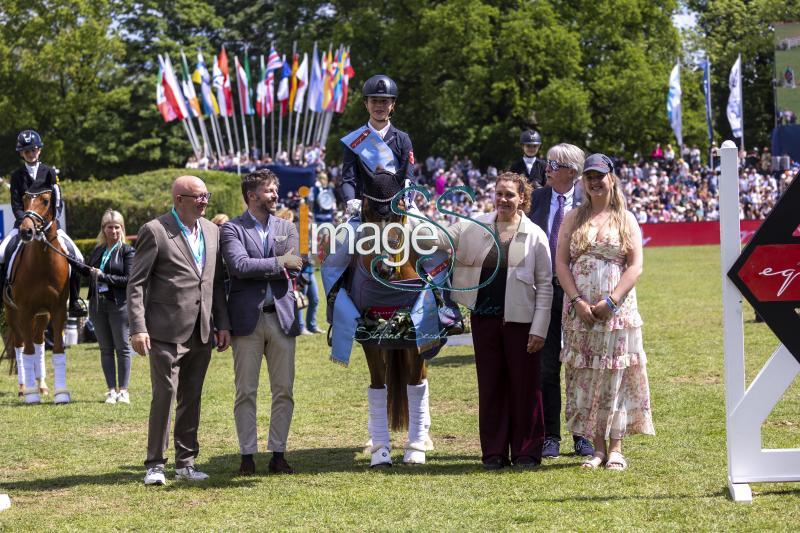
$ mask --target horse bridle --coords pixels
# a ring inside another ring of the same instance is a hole
[[[37,237],[41,239],[49,230],[55,221],[55,217],[48,222],[38,213],[31,210],[24,211],[23,218],[29,218],[34,221],[34,229]],[[25,193],[24,196],[35,198],[44,193],[53,191],[44,191],[37,193]],[[52,205],[51,207],[48,209],[52,209]]]

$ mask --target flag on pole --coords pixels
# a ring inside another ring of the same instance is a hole
[[[333,83],[333,103],[332,110],[337,111],[341,102],[343,88],[342,85],[343,72],[344,68],[343,59],[343,51],[341,47],[337,52],[335,62],[335,73]]]
[[[238,59],[238,56],[235,56],[235,66],[237,77],[237,87],[240,109],[243,114],[249,115],[254,114],[250,104],[249,95],[249,85],[248,78],[244,69]]]
[[[333,72],[333,58],[331,49],[329,48],[327,55],[323,54],[324,58],[323,63],[323,69],[324,73],[323,86],[322,111],[328,111],[331,102],[333,98],[332,84]]]
[[[337,102],[335,111],[339,113],[343,113],[348,99],[349,91],[349,81],[355,74],[350,62],[350,55],[348,50],[345,50],[343,54],[343,59],[342,63],[343,67],[342,74],[342,87],[340,96]]]
[[[273,110],[274,94],[274,71],[269,70],[259,84],[257,91],[257,109],[259,116],[265,116],[270,114]]]
[[[300,113],[303,109],[304,100],[308,87],[308,54],[304,53],[303,59],[296,72],[297,88],[294,104],[294,111]]]
[[[277,99],[281,104],[281,118],[288,112],[287,105],[289,97],[289,78],[291,75],[291,68],[284,59],[283,64],[282,74],[277,93]]]
[[[249,61],[246,47],[243,58],[244,70],[246,77],[248,87],[247,100],[249,112],[246,114],[250,115],[254,114],[255,111],[252,104],[253,88],[252,79],[250,70],[249,65]]]
[[[225,98],[224,87],[224,76],[219,66],[218,59],[215,55],[213,66],[213,86],[216,92],[216,98],[220,114],[223,116],[230,116],[227,105],[227,99]]]
[[[181,58],[183,78],[182,81],[182,89],[192,116],[196,118],[202,115],[196,92],[189,73],[188,63],[184,53],[181,49]]]
[[[676,138],[679,149],[683,145],[682,130],[681,103],[681,98],[682,94],[680,82],[680,65],[679,63],[674,66],[670,75],[669,84],[669,88],[667,100],[667,108],[668,118]]]
[[[165,96],[163,81],[163,69],[160,65],[156,88],[156,100],[157,106],[165,122],[170,122],[176,119],[177,115]]]
[[[308,95],[309,100],[308,109],[314,112],[319,112],[322,108],[323,84],[323,73],[319,58],[318,50],[315,43],[313,54],[311,73]]]
[[[703,71],[703,87],[708,134],[709,142],[709,146],[713,145],[713,129],[712,124],[711,101],[710,70],[710,61],[707,59],[700,64]]]
[[[729,85],[730,93],[727,105],[727,117],[734,137],[741,138],[743,134],[742,121],[743,112],[742,103],[741,63],[741,56],[739,55],[730,72],[729,79]]]
[[[219,56],[219,67],[223,77],[223,86],[222,86],[225,103],[225,109],[227,116],[232,117],[234,112],[233,107],[233,102],[231,84],[229,74],[229,67],[227,54],[224,45],[221,49]]]
[[[208,115],[219,115],[219,108],[216,100],[211,90],[211,77],[205,65],[202,53],[198,52],[197,57],[197,65],[191,79],[201,87],[201,100],[204,113]]]
[[[273,47],[269,54],[266,69],[267,71],[271,71],[283,67],[283,62],[277,52]]]
[[[298,87],[297,73],[299,66],[298,62],[299,58],[298,54],[294,53],[293,56],[293,60],[291,70],[291,83],[289,99],[289,107],[294,110],[294,104]]]
[[[188,113],[180,87],[168,56],[163,57],[159,55],[159,60],[162,71],[162,82],[165,97],[171,107],[180,121],[188,117]]]

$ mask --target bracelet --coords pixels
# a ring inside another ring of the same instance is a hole
[[[570,305],[574,305],[577,301],[582,300],[582,296],[580,294],[576,294],[575,296],[570,299],[570,302],[569,300]]]
[[[616,314],[619,310],[619,308],[611,296],[605,296],[605,301],[611,310],[613,314]]]

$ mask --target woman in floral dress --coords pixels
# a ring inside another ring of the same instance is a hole
[[[628,212],[610,159],[602,154],[595,154],[586,159],[582,180],[587,201],[565,215],[559,234],[556,256],[556,273],[564,290],[563,347],[560,358],[565,367],[567,429],[574,434],[593,436],[595,454],[582,465],[588,468],[597,468],[604,465],[611,470],[625,470],[628,464],[622,453],[622,439],[629,434],[654,434],[650,405],[649,388],[641,332],[642,321],[637,308],[635,285],[642,271],[642,248],[641,233],[634,215]]]

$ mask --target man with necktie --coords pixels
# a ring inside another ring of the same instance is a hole
[[[576,146],[564,143],[553,146],[548,152],[546,162],[548,185],[533,191],[531,212],[529,218],[547,233],[551,253],[551,257],[554,261],[560,227],[566,213],[581,204],[583,192],[580,183],[575,181],[581,176],[585,158],[584,152]],[[562,339],[561,330],[564,292],[554,274],[553,281],[553,295],[550,324],[544,346],[540,352],[542,391],[545,428],[545,437],[542,458],[554,458],[560,455],[561,401],[561,363],[559,359]],[[582,456],[592,456],[595,450],[584,436],[573,435],[575,453]]]

